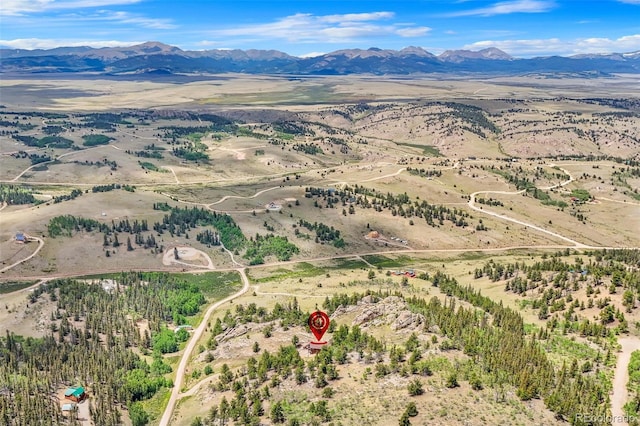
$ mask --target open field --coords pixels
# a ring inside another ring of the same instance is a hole
[[[82,76],[50,78],[43,80],[37,77],[17,79],[9,77],[3,80],[3,90],[7,95],[4,104],[32,108],[42,107],[42,99],[55,101],[43,107],[65,110],[105,110],[117,108],[147,108],[163,106],[180,106],[213,105],[232,106],[243,105],[252,106],[285,104],[292,109],[297,105],[306,106],[333,102],[384,101],[403,101],[409,99],[474,99],[495,104],[495,99],[526,97],[531,98],[548,98],[570,94],[586,94],[595,97],[610,97],[633,96],[637,81],[634,76],[621,75],[614,79],[551,78],[540,76],[483,78],[475,81],[452,79],[365,76],[311,77],[293,80],[287,77],[232,75],[212,76],[207,80],[196,79],[191,83],[110,80],[102,78],[87,78]],[[11,102],[12,96],[21,96],[23,100],[26,87],[32,98],[15,104]]]

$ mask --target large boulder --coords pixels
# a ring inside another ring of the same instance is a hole
[[[423,324],[424,318],[422,315],[413,313],[405,310],[406,311],[402,311],[391,325],[391,330],[414,329],[418,327]]]
[[[353,325],[361,325],[366,324],[383,315],[384,315],[384,306],[376,305],[372,306],[367,306],[360,314],[355,317],[353,321]]]

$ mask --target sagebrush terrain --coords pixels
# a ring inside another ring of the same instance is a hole
[[[3,107],[0,111],[0,295],[1,366],[0,416],[6,424],[32,424],[43,418],[55,424],[397,424],[610,424],[613,416],[635,420],[640,409],[634,350],[640,349],[638,299],[640,288],[640,101],[624,76],[591,80],[587,95],[579,78],[500,78],[472,81],[369,77],[286,78],[236,75],[230,78],[181,82],[62,79],[2,80]],[[322,308],[332,316],[328,347],[317,354],[309,353],[308,313]],[[60,393],[70,385],[85,385],[91,397],[70,414],[63,414]]]

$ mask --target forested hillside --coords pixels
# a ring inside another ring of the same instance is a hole
[[[225,363],[214,368],[219,374],[211,386],[216,402],[211,406],[207,417],[195,419],[194,423],[211,425],[224,424],[230,421],[244,425],[259,424],[267,418],[273,423],[302,424],[317,424],[329,422],[348,424],[350,415],[339,408],[345,402],[332,397],[344,378],[353,374],[362,364],[367,365],[361,386],[366,389],[368,377],[376,381],[401,379],[409,379],[406,394],[407,408],[399,419],[409,425],[408,418],[429,407],[416,406],[410,399],[424,393],[425,382],[433,376],[441,377],[447,388],[456,388],[465,380],[476,393],[491,387],[499,400],[513,389],[521,401],[539,399],[561,419],[576,425],[586,425],[576,413],[595,413],[594,418],[608,413],[610,383],[605,373],[611,360],[610,356],[598,351],[593,358],[558,364],[556,356],[547,352],[547,344],[555,338],[552,332],[542,329],[536,333],[528,333],[520,314],[493,301],[472,288],[459,285],[456,280],[440,273],[427,279],[451,298],[445,304],[437,298],[404,297],[400,292],[374,291],[353,295],[342,294],[325,300],[322,306],[335,319],[330,330],[332,343],[313,358],[301,358],[302,344],[295,335],[290,345],[282,345],[277,352],[264,351],[248,358],[246,364],[234,372]],[[276,328],[283,330],[304,326],[309,312],[302,312],[295,299],[287,305],[277,304],[271,312],[252,304],[245,306],[239,305],[214,326],[207,345],[210,359],[218,358],[218,346],[223,344],[244,324],[264,324],[264,335],[269,338]],[[376,326],[366,332],[370,325],[367,320],[362,326],[343,324],[340,317],[356,306],[365,306],[373,313],[377,304],[408,309],[419,317],[419,332],[411,334],[404,344],[388,344],[374,337]],[[281,397],[283,388],[288,390],[285,398]],[[309,395],[301,400],[293,395]],[[310,393],[309,382],[316,391]]]
[[[164,360],[161,354],[177,351],[181,342],[189,338],[186,331],[175,333],[166,326],[187,324],[206,301],[205,294],[226,294],[235,288],[224,274],[209,276],[210,282],[188,280],[186,276],[151,273],[123,273],[113,277],[117,285],[103,287],[99,279],[94,283],[76,280],[55,280],[42,285],[29,294],[29,303],[33,305],[53,302],[55,307],[50,319],[49,334],[42,338],[25,338],[8,333],[0,339],[0,423],[4,425],[54,425],[75,423],[62,415],[60,402],[54,397],[57,391],[70,385],[82,385],[88,389],[91,418],[95,425],[120,425],[126,417],[122,410],[128,410],[136,425],[145,424],[146,414],[138,402],[151,398],[161,387],[171,387],[173,383],[168,374],[173,370]]]

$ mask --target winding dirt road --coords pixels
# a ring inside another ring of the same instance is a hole
[[[359,181],[359,183],[363,183],[370,182],[383,179],[385,178],[397,176],[403,172],[406,171],[406,168],[402,168],[395,172],[393,173],[367,179],[366,179]]]
[[[610,401],[611,401],[612,425],[616,426],[628,424],[625,420],[623,407],[628,399],[628,394],[626,386],[629,378],[628,371],[628,366],[631,357],[631,353],[640,349],[640,338],[633,336],[628,336],[617,339],[621,346],[621,351],[618,355],[616,367],[613,382],[613,392]]]
[[[44,247],[44,240],[38,237],[31,237],[30,235],[29,239],[33,240],[37,240],[39,244],[35,251],[28,256],[20,260],[15,262],[12,264],[0,269],[0,273],[4,272],[11,269],[16,266],[29,260],[38,254],[40,250]]]
[[[169,266],[173,264],[185,266],[192,268],[196,268],[214,270],[215,268],[210,256],[206,253],[189,246],[174,246],[176,247],[171,247],[165,250],[162,261],[165,266]],[[202,265],[188,262],[187,260],[196,260],[200,257],[206,261],[207,265]],[[177,248],[180,253],[178,260],[175,258],[174,251]]]
[[[536,225],[479,207],[475,206],[476,196],[479,194],[491,194],[514,195],[518,195],[523,193],[527,190],[520,190],[518,191],[477,191],[471,194],[468,203],[469,208],[484,214],[504,220],[530,228],[570,243],[576,248],[595,248],[595,247],[584,244],[555,232],[546,229]],[[563,172],[569,176],[569,179],[561,183],[542,188],[544,190],[549,190],[565,186],[574,181],[573,177],[567,170],[560,168]],[[553,165],[548,166],[553,167]]]
[[[209,204],[206,206],[211,206],[222,203],[228,199],[234,198],[239,199],[250,199],[255,198],[264,193],[281,188],[280,186],[274,186],[276,187],[271,187],[257,192],[253,195],[249,196],[245,196],[229,195],[224,196],[219,200],[215,202]]]
[[[552,236],[570,243],[577,248],[594,248],[594,247],[584,244],[562,235],[533,224],[498,213],[475,206],[475,197],[479,194],[492,194],[515,195],[523,193],[525,191],[523,190],[515,192],[501,191],[478,191],[471,194],[468,203],[469,208],[484,214],[524,226]]]
[[[627,205],[633,205],[640,206],[640,203],[638,203],[627,201],[616,200],[603,197],[597,197],[597,200],[603,200],[616,203]]]
[[[172,389],[171,395],[159,424],[161,426],[169,426],[174,409],[179,398],[184,379],[185,372],[188,362],[197,343],[203,334],[207,326],[210,317],[215,310],[224,304],[244,294],[250,288],[250,284],[245,272],[244,268],[237,269],[242,279],[243,283],[242,289],[230,296],[211,305],[206,311],[200,324],[193,332],[184,351],[176,372],[176,376],[174,386]]]

